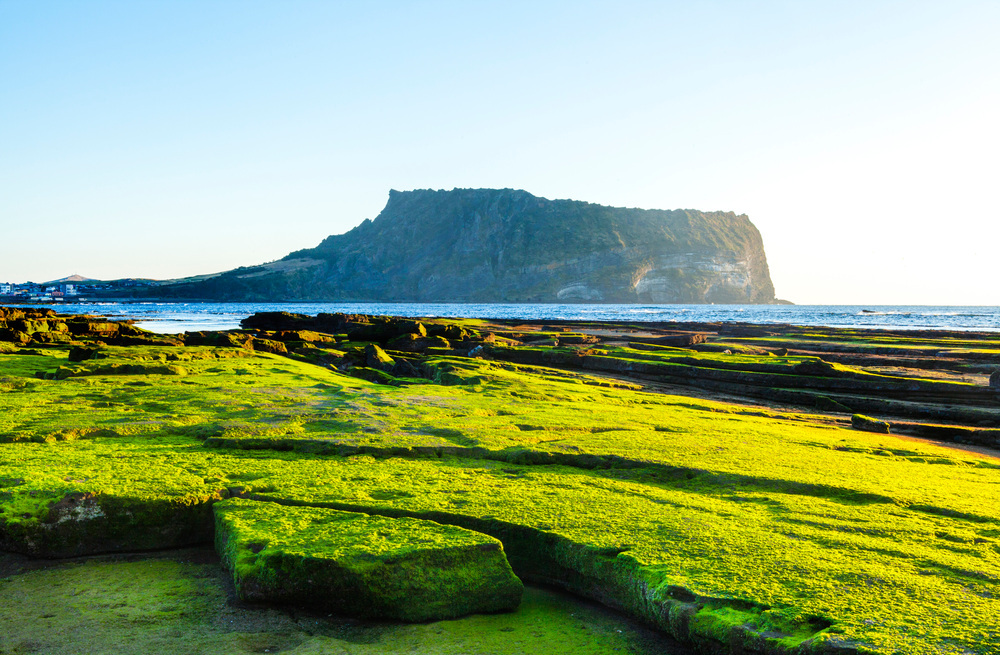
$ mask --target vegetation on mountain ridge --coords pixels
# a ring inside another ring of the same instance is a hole
[[[276,263],[233,270],[214,277],[177,282],[140,292],[157,296],[256,301],[270,300],[460,302],[588,302],[768,303],[775,301],[760,234],[745,215],[691,210],[649,210],[609,207],[572,200],[547,200],[519,190],[457,189],[450,191],[392,191],[385,208],[374,221],[367,220],[344,234],[329,237],[316,247],[294,252]]]

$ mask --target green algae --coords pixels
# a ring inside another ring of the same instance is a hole
[[[661,655],[689,653],[660,636],[594,605],[538,588],[526,588],[523,602],[515,612],[420,624],[405,624],[348,620],[321,614],[233,604],[229,580],[210,552],[192,550],[146,558],[101,558],[26,571],[0,580],[4,611],[0,613],[0,654],[46,653],[50,655],[174,653],[180,655],[228,655],[245,653],[338,654],[413,653],[417,655],[511,653],[546,655],[550,653]]]
[[[419,621],[436,620],[483,612],[510,611],[519,605],[523,587],[512,572],[498,540],[464,529],[411,518],[397,519],[309,507],[286,507],[270,503],[235,499],[216,504],[216,545],[225,564],[232,570],[241,599],[282,602],[318,607],[351,616]]]
[[[274,500],[411,516],[459,524],[501,538],[516,569],[526,560],[537,560],[551,538],[553,568],[582,569],[603,562],[607,552],[618,552],[596,576],[605,589],[628,588],[638,579],[651,591],[680,586],[707,598],[751,599],[787,616],[824,615],[845,635],[862,638],[885,648],[910,644],[911,652],[923,652],[918,645],[940,631],[961,643],[982,646],[976,627],[958,615],[938,616],[937,603],[968,608],[967,614],[989,616],[998,610],[989,596],[997,577],[995,536],[988,535],[988,525],[883,503],[846,503],[824,498],[733,488],[711,490],[668,484],[641,471],[618,471],[611,478],[598,472],[556,467],[514,467],[499,463],[469,461],[307,457],[293,453],[251,453],[214,456],[212,466],[236,472],[245,492]],[[191,449],[171,454],[179,468],[194,469],[205,454]],[[510,537],[511,526],[526,526],[536,537],[517,540]],[[937,536],[947,525],[963,542],[961,546]],[[919,611],[912,601],[933,596],[935,603]],[[981,571],[976,579],[953,571]],[[617,602],[635,611],[627,596]],[[57,443],[26,448],[63,448]],[[531,550],[517,553],[518,542]],[[967,593],[970,584],[983,595]],[[866,622],[878,619],[880,631]]]
[[[52,535],[48,548],[89,534],[88,548],[100,547],[98,536],[131,530],[131,539],[163,539],[152,511],[139,522],[122,522],[123,509],[141,516],[158,502],[198,509],[186,515],[196,525],[214,500],[237,493],[286,503],[439,521],[490,534],[502,541],[516,570],[609,602],[670,630],[676,618],[678,636],[697,640],[770,639],[779,650],[861,641],[877,653],[997,652],[998,636],[980,617],[997,616],[1000,511],[994,500],[1000,469],[994,461],[885,436],[817,425],[809,415],[766,412],[715,402],[645,393],[595,378],[537,366],[433,356],[426,364],[455,382],[392,387],[373,384],[302,362],[260,353],[180,360],[190,349],[144,347],[110,350],[111,363],[183,361],[189,375],[97,375],[48,381],[35,378],[66,356],[57,346],[40,355],[1,355],[0,438],[13,442],[0,446],[0,535],[9,549],[38,534]],[[104,515],[52,509],[73,494],[81,494]],[[122,550],[130,541],[111,539],[103,547]],[[666,608],[667,623],[656,623],[655,608]]]

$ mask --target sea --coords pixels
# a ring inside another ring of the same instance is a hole
[[[50,307],[61,313],[99,315],[114,319],[133,319],[138,326],[155,332],[172,334],[188,331],[239,329],[241,320],[257,312],[282,311],[310,315],[339,312],[343,313],[419,317],[465,317],[537,320],[565,319],[569,320],[645,322],[735,322],[876,329],[990,331],[1000,331],[1000,306],[893,306],[871,305],[684,305],[534,304],[412,303],[261,303],[145,302],[61,302],[34,306]]]

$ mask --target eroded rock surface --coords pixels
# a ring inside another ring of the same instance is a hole
[[[523,586],[512,571],[499,540],[470,530],[411,518],[390,518],[311,507],[289,507],[267,502],[233,499],[215,505],[217,548],[226,565],[232,570],[239,595],[246,600],[280,602],[321,608],[352,616],[417,621],[446,619],[471,614],[513,610],[520,602]]]

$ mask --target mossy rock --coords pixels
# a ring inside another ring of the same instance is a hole
[[[253,338],[249,343],[253,350],[258,352],[262,352],[280,355],[287,355],[288,351],[284,343],[271,339]]]
[[[455,324],[433,324],[426,328],[427,334],[431,336],[440,336],[450,341],[463,341],[480,336],[475,330],[471,330]]]
[[[407,333],[394,338],[387,342],[386,347],[391,350],[414,353],[423,352],[430,348],[441,348],[450,349],[451,345],[444,337],[438,336],[423,336],[418,333]]]
[[[188,376],[188,369],[175,364],[135,363],[136,364],[117,363],[96,365],[75,367],[61,366],[52,371],[39,371],[35,376],[41,379],[47,379],[62,380],[73,377],[90,376],[141,375]]]
[[[157,336],[157,334],[141,328],[126,322],[118,322],[118,334],[122,336],[131,337],[142,337]]]
[[[51,332],[36,332],[31,335],[32,342],[49,344],[56,343],[69,343],[73,341],[74,337],[67,332]]]
[[[512,571],[499,541],[481,533],[419,519],[382,517],[311,507],[289,507],[273,503],[232,498],[215,505],[217,550],[232,574],[241,599],[310,606],[362,618],[386,618],[414,622],[452,618],[469,614],[514,610],[519,604],[524,587]]]
[[[100,553],[134,551],[181,547],[210,541],[212,528],[211,503],[220,498],[224,490],[218,490],[179,496],[154,498],[129,494],[117,495],[94,492],[72,492],[35,495],[30,491],[19,494],[7,492],[5,502],[16,506],[20,503],[42,507],[39,515],[6,513],[0,514],[0,550],[22,553],[33,557],[58,558],[91,555]]]
[[[355,366],[346,371],[350,376],[362,379],[379,384],[397,386],[401,383],[391,374],[379,369],[360,366]]]
[[[593,335],[578,333],[568,333],[560,336],[558,341],[562,344],[571,345],[578,345],[595,344],[600,342],[599,338]],[[491,343],[495,341],[495,337],[492,339],[484,339],[487,343]]]
[[[78,317],[66,321],[67,329],[75,336],[82,336],[103,337],[116,334],[119,329],[119,324],[97,319],[90,320],[88,317]]]
[[[848,413],[852,410],[847,406],[825,395],[817,395],[815,398],[815,406],[822,411]]]
[[[208,346],[221,347],[248,348],[250,343],[253,339],[253,335],[240,331],[225,331],[221,332],[187,332],[184,336],[184,343],[188,346]]]
[[[0,341],[11,342],[23,345],[29,343],[31,340],[31,335],[19,330],[7,328],[0,329]]]
[[[397,327],[401,332],[415,334],[419,337],[427,337],[428,333],[426,328],[423,323],[418,321],[398,320],[396,322]]]
[[[30,335],[36,333],[49,331],[49,326],[47,320],[40,320],[24,318],[7,322],[9,327],[16,330],[24,332]]]
[[[835,376],[840,372],[835,365],[818,358],[816,359],[808,359],[794,366],[792,370],[798,375],[826,377],[829,376]]]
[[[335,337],[331,335],[308,330],[285,330],[276,332],[273,337],[276,340],[284,342],[331,343],[336,343]]]
[[[100,348],[94,347],[75,346],[71,348],[68,354],[68,362],[80,362],[92,359],[101,358]]]
[[[743,355],[766,355],[770,352],[754,346],[748,346],[732,343],[702,343],[691,346],[691,349],[698,352],[713,353],[722,353],[727,352],[731,354],[735,353]]]
[[[141,346],[145,345],[156,346],[181,346],[185,345],[182,339],[165,335],[152,334],[133,336],[124,336],[120,334],[108,342],[120,346]]]
[[[889,434],[890,430],[890,423],[860,414],[854,414],[851,420],[853,429],[877,433]]]
[[[387,370],[394,366],[395,362],[381,347],[376,344],[370,344],[364,348],[364,354],[365,364],[367,367]]]

